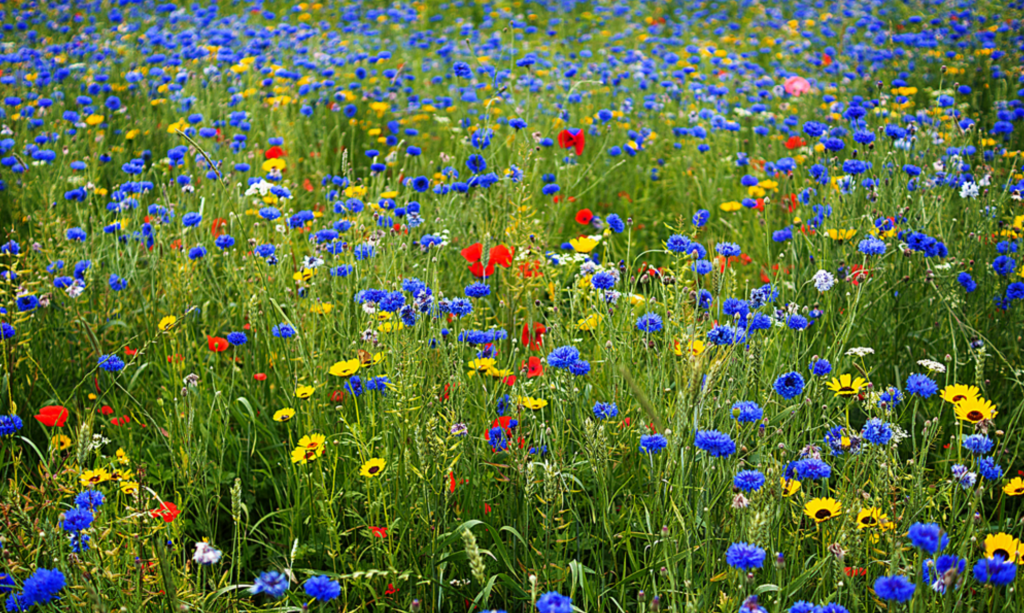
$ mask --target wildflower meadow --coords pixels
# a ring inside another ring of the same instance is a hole
[[[1024,331],[1024,1],[948,0],[609,0],[221,2],[15,0],[0,4],[0,596],[5,611],[724,613],[994,612],[1024,609],[1017,568],[1024,563],[1024,370],[1021,336]]]

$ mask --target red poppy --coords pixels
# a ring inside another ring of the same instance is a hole
[[[542,276],[544,275],[540,270],[541,262],[538,260],[531,260],[533,261],[524,262],[520,264],[519,268],[521,276],[525,278],[530,278]]]
[[[392,583],[389,583],[388,586],[387,590],[385,591],[385,595],[390,596],[398,592],[399,591],[398,589],[394,587]]]
[[[310,180],[306,178],[303,183],[303,187],[305,191],[310,192],[314,191],[314,187]]]
[[[33,417],[43,425],[51,427],[61,427],[65,425],[68,415],[68,411],[65,407],[57,405],[52,405],[41,408],[39,414]]]
[[[483,253],[482,244],[476,243],[460,251],[461,255],[470,263],[469,271],[475,276],[479,278],[488,277],[493,275],[495,270],[495,264],[507,268],[511,267],[514,250],[512,248],[502,245],[498,245],[490,249],[488,256],[488,262],[485,268],[481,260]]]
[[[208,347],[210,351],[219,352],[224,351],[228,349],[230,345],[226,339],[218,337],[214,337],[208,336]]]
[[[126,425],[130,423],[130,416],[126,415],[119,418],[114,418],[110,420],[112,425],[119,426]]]
[[[214,238],[217,238],[226,233],[224,229],[227,223],[227,220],[220,218],[215,218],[211,224],[211,233]]]
[[[450,386],[446,383],[444,386],[444,390],[438,399],[439,403],[445,403],[449,398],[449,390]]]
[[[532,333],[528,324],[524,323],[522,331],[521,342],[523,346],[527,347],[531,350],[536,351],[541,349],[543,342],[543,336],[546,332],[546,326],[538,322],[533,322]]]
[[[344,401],[345,395],[344,391],[340,390],[335,390],[331,395],[332,402],[339,403]]]
[[[617,195],[621,198],[624,198],[631,203],[633,202],[628,192],[623,191],[619,191]]]
[[[170,363],[176,362],[180,363],[180,362],[184,361],[184,357],[180,354],[175,354],[167,356],[167,362]]]
[[[804,146],[807,144],[805,140],[799,136],[794,135],[789,138],[785,143],[785,147],[790,150],[796,149]]]
[[[540,376],[543,374],[543,366],[539,357],[531,356],[528,360],[523,362],[522,369],[527,371],[526,378],[532,378]]]
[[[157,508],[150,511],[150,515],[155,518],[161,518],[167,523],[173,522],[178,516],[180,512],[176,505],[171,502],[162,502]]]
[[[134,356],[138,353],[138,349],[133,349],[128,346],[125,346],[124,350],[126,355],[130,356]]]
[[[388,527],[377,527],[371,526],[370,528],[372,532],[374,537],[381,538],[385,538],[388,536],[387,533]]]
[[[582,209],[578,211],[575,217],[576,222],[583,225],[587,225],[590,224],[594,216],[592,212],[588,209]]]
[[[484,505],[484,510],[485,514],[489,514],[490,513],[492,509],[490,505],[489,504],[485,502]]]
[[[503,383],[510,387],[514,386],[518,378],[514,375],[510,375],[503,378]]]
[[[182,247],[182,243],[181,239],[176,239],[171,242],[170,248],[173,250],[180,250]]]
[[[860,265],[851,265],[851,272],[849,278],[854,286],[858,286],[860,281],[870,277],[871,273],[867,269]]]
[[[455,490],[456,486],[456,482],[453,471],[450,471],[450,475],[449,476],[450,480],[449,485],[449,491],[453,493]]]
[[[104,415],[109,415],[113,414],[113,409],[109,406],[105,405],[98,409],[98,412]]]
[[[866,575],[866,569],[857,567],[845,567],[844,572],[847,576],[852,577],[861,577]]]
[[[558,136],[558,142],[560,147],[564,149],[574,148],[577,155],[581,155],[583,151],[585,142],[585,136],[583,130],[578,129],[574,132],[567,129],[561,131]]]
[[[826,53],[823,53],[821,58],[822,64],[823,67],[827,67],[831,65],[833,60],[832,60],[831,56]]]
[[[499,427],[503,429],[505,434],[509,438],[511,438],[512,432],[512,418],[509,416],[501,416],[493,421],[490,428],[495,428]]]
[[[273,146],[264,152],[265,159],[274,159],[284,157],[286,156],[286,152],[282,148],[278,146]]]
[[[264,373],[255,373],[253,376],[254,380],[259,381],[265,381],[267,377],[268,376]]]

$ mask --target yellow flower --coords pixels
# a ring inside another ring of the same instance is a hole
[[[846,396],[852,396],[858,394],[861,388],[865,386],[867,382],[861,377],[853,378],[848,374],[842,374],[839,378],[834,378],[826,384],[829,389],[834,392],[835,397]]]
[[[838,516],[841,512],[841,503],[834,499],[830,498],[816,498],[807,502],[804,509],[805,514],[814,519],[816,523],[820,523]]]
[[[688,341],[686,351],[684,352],[680,341],[676,340],[674,343],[674,351],[675,355],[680,356],[684,355],[686,353],[695,357],[699,357],[704,351],[706,346],[704,342],[700,340],[694,340]]]
[[[742,208],[742,204],[737,201],[729,201],[720,204],[720,209],[725,212],[734,212],[739,210]]]
[[[840,241],[852,239],[857,233],[857,229],[828,229],[827,234],[832,240]]]
[[[326,436],[315,433],[301,438],[296,448],[292,451],[291,460],[293,464],[304,465],[322,456],[325,452],[325,444]]]
[[[130,465],[130,459],[126,452],[120,447],[116,452],[116,456],[120,465]]]
[[[286,169],[287,164],[283,158],[274,158],[263,161],[261,167],[264,172],[268,172],[273,169],[282,170]]]
[[[894,524],[888,520],[888,516],[879,509],[875,507],[866,507],[860,511],[857,517],[857,526],[858,530],[862,530],[872,528],[877,528],[883,530],[888,530],[893,528]]]
[[[123,493],[127,495],[134,496],[138,494],[139,490],[139,483],[135,481],[126,481],[121,484],[120,488]]]
[[[1006,533],[997,533],[999,534],[989,535],[984,540],[986,558],[992,558],[997,555],[1002,556],[1004,560],[1019,563],[1024,562],[1024,558],[1021,558],[1021,544],[1019,540]]]
[[[296,414],[294,410],[290,408],[283,408],[275,412],[273,416],[273,420],[279,422],[286,422],[290,420]]]
[[[395,332],[404,329],[404,324],[400,321],[390,321],[379,324],[376,329],[380,332],[385,333]]]
[[[581,237],[569,240],[570,244],[576,252],[586,254],[592,252],[595,247],[599,244],[599,241],[582,235]]]
[[[520,405],[531,410],[538,410],[548,406],[548,402],[543,399],[537,399],[530,397],[519,396],[517,400]]]
[[[177,320],[176,316],[171,315],[163,317],[158,324],[158,328],[162,331],[166,331],[172,327],[176,324]]]
[[[594,331],[603,319],[603,315],[599,313],[594,313],[585,318],[578,321],[578,329],[582,331]]]
[[[104,115],[92,114],[85,118],[85,123],[90,126],[95,126],[101,124],[105,119]]]
[[[780,478],[780,484],[781,484],[784,497],[790,497],[800,490],[801,486],[800,480]]]
[[[1020,477],[1016,477],[1004,486],[1003,491],[1007,496],[1019,496],[1024,494],[1024,480]]]
[[[329,303],[322,303],[318,302],[313,304],[310,308],[310,312],[316,314],[325,315],[330,313],[333,308],[333,305]]]
[[[307,281],[313,277],[314,273],[313,269],[304,268],[303,270],[293,273],[293,280],[298,281]]]
[[[363,464],[360,470],[360,475],[364,477],[371,478],[378,476],[382,473],[386,465],[386,461],[378,458],[372,458]]]
[[[65,435],[62,434],[54,436],[51,440],[51,445],[60,451],[66,450],[71,447],[71,439]]]
[[[91,487],[110,480],[114,477],[104,468],[100,468],[95,470],[85,471],[80,477],[80,482],[83,487]]]
[[[307,385],[300,385],[295,391],[295,396],[300,399],[306,399],[313,395],[314,391],[315,391],[314,387]]]
[[[959,384],[947,385],[941,392],[940,396],[944,401],[956,404],[969,399],[975,399],[980,397],[980,391],[978,387]]]
[[[956,404],[955,411],[956,417],[961,420],[976,424],[982,421],[992,419],[999,413],[995,410],[995,406],[989,401],[979,397],[970,397]]]
[[[331,366],[329,370],[329,374],[340,377],[347,377],[353,375],[359,370],[361,365],[359,359],[354,358],[346,361],[340,361]]]

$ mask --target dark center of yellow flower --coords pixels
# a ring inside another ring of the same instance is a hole
[[[372,466],[368,468],[368,473],[372,475],[377,473],[380,469],[378,466]]]
[[[818,520],[822,520],[827,519],[831,517],[831,510],[823,508],[815,512],[815,518]]]
[[[952,403],[957,403],[961,401],[966,399],[967,397],[963,395],[957,395],[952,398]]]
[[[862,519],[861,523],[865,525],[877,525],[877,520],[873,517],[869,516]]]
[[[966,416],[968,420],[972,422],[976,422],[981,421],[984,417],[983,413],[977,410],[973,410],[968,412]]]
[[[857,391],[852,387],[848,386],[844,386],[839,389],[837,393],[840,395],[853,395]]]
[[[1019,486],[1013,489],[1013,491],[1015,495],[1019,495],[1023,493],[1024,493],[1024,486]]]
[[[1009,560],[1010,558],[1009,554],[1008,553],[1005,549],[998,549],[993,552],[993,556],[998,555],[998,556],[1002,556],[1004,560]]]

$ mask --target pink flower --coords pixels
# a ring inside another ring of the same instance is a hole
[[[787,79],[784,84],[785,91],[791,95],[799,97],[801,95],[810,91],[811,87],[809,82],[805,78],[798,76],[792,76]]]

